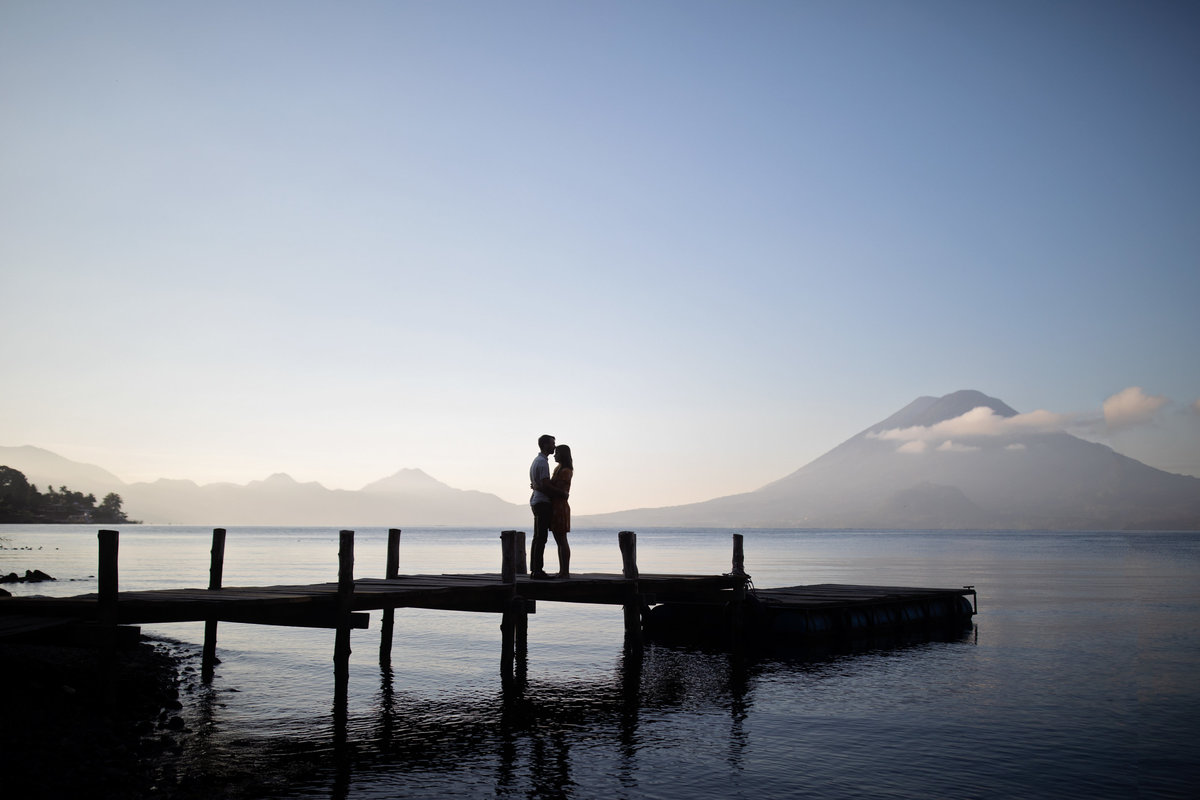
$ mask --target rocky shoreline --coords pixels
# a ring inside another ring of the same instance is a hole
[[[24,798],[61,798],[75,795],[112,798],[187,797],[187,787],[180,784],[174,773],[187,736],[179,699],[181,652],[168,643],[142,641],[116,649],[111,671],[101,649],[50,643],[0,643],[0,759],[0,770],[6,795]]]
[[[20,577],[16,572],[5,575],[0,575],[0,584],[11,583],[33,583],[47,581],[55,581],[56,579],[45,573],[40,570],[26,570],[25,575]],[[10,592],[0,587],[0,597],[12,596]]]

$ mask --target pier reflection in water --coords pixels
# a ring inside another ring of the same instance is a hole
[[[930,641],[971,643],[973,632],[901,640],[842,642],[832,646],[744,654],[654,644],[623,647],[611,672],[561,679],[529,678],[527,647],[518,647],[513,680],[495,680],[495,691],[433,696],[407,691],[389,659],[381,661],[373,709],[350,714],[343,695],[336,698],[327,723],[317,719],[305,730],[239,740],[221,735],[220,711],[229,701],[217,686],[202,687],[198,700],[198,730],[185,771],[193,784],[221,786],[226,796],[367,798],[400,797],[586,797],[603,790],[610,796],[682,797],[711,781],[732,782],[744,771],[748,739],[745,723],[755,704],[755,687],[761,675],[817,681],[845,673],[848,659],[870,658],[926,646]],[[677,763],[662,763],[681,749],[690,752],[690,774],[680,776]]]

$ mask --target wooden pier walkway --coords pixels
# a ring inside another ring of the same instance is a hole
[[[418,608],[501,613],[501,659],[503,675],[512,676],[514,651],[524,643],[528,614],[535,613],[537,600],[622,605],[628,642],[640,646],[643,614],[651,603],[667,600],[699,598],[718,603],[742,601],[748,578],[739,567],[727,575],[640,575],[636,561],[636,533],[625,531],[617,535],[622,562],[622,574],[574,574],[567,580],[531,580],[525,573],[524,532],[501,532],[501,571],[493,574],[398,575],[400,529],[390,529],[384,578],[354,578],[354,531],[340,532],[338,582],[303,585],[223,587],[225,529],[214,529],[209,587],[118,592],[118,531],[99,531],[98,592],[67,598],[27,597],[0,598],[0,636],[71,626],[89,638],[115,641],[119,631],[140,624],[205,621],[202,672],[209,676],[215,660],[217,624],[223,622],[334,628],[337,633],[334,649],[335,672],[342,686],[350,653],[350,630],[367,627],[371,610],[383,610],[380,651],[381,659],[390,658],[395,608]],[[741,556],[741,536],[735,534],[735,567]]]
[[[568,580],[533,580],[521,574],[508,583],[501,573],[484,574],[405,575],[394,578],[358,578],[353,581],[351,607],[354,623],[351,627],[367,628],[365,611],[386,609],[413,608],[502,613],[508,610],[514,594],[526,600],[526,610],[534,613],[537,601],[624,605],[634,585],[645,604],[702,596],[715,600],[745,584],[743,578],[727,575],[674,575],[642,574],[632,579],[620,574],[573,573]],[[116,594],[116,624],[150,624],[209,620],[314,627],[336,627],[340,585],[336,581],[321,584],[121,591]],[[99,593],[64,598],[18,597],[0,599],[0,614],[97,620],[100,606]]]
[[[711,639],[714,632],[736,648],[751,638],[764,641],[779,637],[797,639],[895,628],[909,624],[962,623],[975,614],[973,586],[955,590],[829,585],[752,590],[743,565],[741,534],[733,534],[732,571],[715,575],[640,574],[637,566],[635,533],[624,531],[617,536],[623,565],[621,574],[573,574],[567,580],[533,580],[525,575],[524,532],[501,532],[501,572],[486,574],[402,575],[398,574],[400,529],[390,529],[384,578],[354,578],[353,531],[340,532],[338,581],[308,585],[223,587],[224,528],[214,530],[209,587],[118,592],[117,531],[99,531],[98,592],[74,597],[0,597],[0,638],[62,626],[96,642],[112,645],[122,632],[136,640],[140,624],[205,621],[202,676],[211,681],[219,622],[334,628],[335,693],[344,695],[348,671],[351,629],[368,627],[369,611],[381,610],[380,662],[390,660],[395,608],[420,608],[501,614],[501,678],[512,681],[515,660],[524,652],[529,616],[541,601],[620,605],[624,608],[625,647],[641,648],[643,634],[667,633]]]

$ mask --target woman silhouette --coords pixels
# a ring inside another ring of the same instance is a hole
[[[567,535],[570,530],[570,509],[568,500],[573,474],[573,460],[569,445],[556,445],[554,452],[556,465],[550,480],[551,486],[560,491],[551,494],[552,505],[549,529],[553,536],[557,547],[559,562],[559,571],[556,577],[562,579],[568,578],[571,552],[568,542]]]

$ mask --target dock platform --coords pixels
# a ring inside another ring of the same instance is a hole
[[[744,583],[744,578],[726,575],[688,575],[642,574],[632,579],[620,574],[594,573],[573,574],[567,580],[533,580],[521,574],[508,583],[501,573],[477,574],[407,575],[390,578],[360,578],[353,580],[350,603],[353,627],[365,629],[368,610],[415,608],[502,613],[508,610],[514,595],[524,599],[527,613],[535,613],[537,601],[624,605],[634,589],[645,605],[704,596],[717,603]],[[341,586],[336,582],[305,585],[170,589],[118,592],[115,596],[115,623],[124,625],[216,620],[220,621],[335,628]],[[100,611],[99,593],[69,597],[14,597],[0,599],[0,618],[6,616],[97,619]]]
[[[74,597],[0,597],[0,638],[66,632],[75,640],[108,645],[137,638],[140,625],[197,621],[205,622],[201,679],[210,681],[216,657],[217,626],[221,622],[329,628],[337,631],[334,647],[335,695],[344,697],[352,629],[368,628],[371,611],[381,610],[380,663],[390,660],[395,609],[416,608],[501,614],[501,676],[509,683],[520,673],[530,614],[536,613],[537,601],[621,605],[624,612],[625,647],[639,649],[646,637],[719,641],[731,647],[781,640],[800,643],[815,638],[894,630],[913,625],[966,625],[976,612],[974,588],[934,589],[823,584],[759,590],[752,588],[742,560],[742,534],[733,534],[733,569],[718,575],[641,574],[637,566],[635,533],[623,530],[618,537],[623,572],[573,574],[565,580],[533,580],[525,574],[524,533],[517,531],[501,532],[501,572],[481,574],[398,575],[400,529],[390,529],[384,578],[354,578],[353,531],[341,531],[336,582],[301,585],[226,587],[222,585],[225,529],[214,529],[209,587],[118,592],[116,531],[99,531],[98,592]]]
[[[669,600],[651,610],[647,616],[646,627],[648,632],[661,638],[702,637],[705,631],[724,631],[739,625],[746,639],[762,643],[781,642],[792,644],[829,638],[879,634],[918,627],[961,627],[969,625],[977,610],[977,595],[973,586],[951,589],[832,584],[748,590],[742,609],[737,609],[700,597],[694,597],[681,602]],[[741,620],[730,619],[735,613]]]

